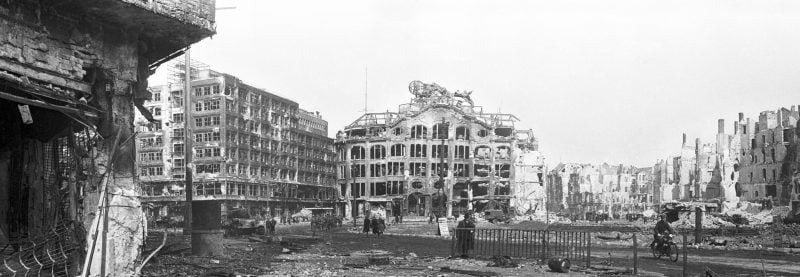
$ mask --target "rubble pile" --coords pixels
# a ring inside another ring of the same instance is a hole
[[[723,218],[710,214],[703,217],[702,224],[702,228],[707,229],[725,227],[732,227],[736,225],[723,219]],[[695,229],[695,215],[691,213],[683,213],[685,214],[680,214],[678,220],[672,223],[672,227],[679,229]]]

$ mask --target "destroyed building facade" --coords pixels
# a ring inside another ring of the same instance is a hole
[[[733,134],[726,133],[724,119],[719,119],[715,143],[703,143],[700,139],[696,139],[694,144],[687,144],[684,133],[681,154],[657,162],[654,167],[654,184],[661,195],[655,198],[660,202],[681,201],[705,201],[715,199],[726,201],[774,201],[774,205],[787,205],[797,197],[795,195],[800,189],[793,185],[793,175],[795,170],[792,166],[796,159],[792,149],[798,140],[795,130],[797,126],[798,112],[794,105],[790,109],[782,108],[775,111],[762,111],[757,121],[749,118],[745,118],[743,113],[739,113],[738,120],[733,123]]]
[[[209,69],[207,65],[193,61],[190,68],[191,84],[190,106],[191,122],[186,122],[184,103],[185,63],[183,58],[169,65],[172,69],[168,84],[150,88],[154,98],[144,104],[157,121],[149,122],[142,116],[137,119],[138,138],[137,161],[144,202],[153,204],[148,217],[152,220],[169,217],[181,222],[185,200],[186,154],[192,155],[193,201],[220,201],[223,218],[231,210],[246,210],[250,215],[275,216],[295,213],[306,207],[332,207],[337,197],[335,185],[333,139],[328,137],[327,121],[317,112],[304,111],[296,102],[265,90],[251,86],[234,76]],[[187,150],[185,139],[187,133],[192,140],[192,149]]]
[[[621,165],[614,166],[606,163],[598,164],[560,163],[548,173],[547,191],[548,199],[548,210],[556,212],[563,212],[583,219],[587,212],[600,212],[613,214],[622,211],[642,210],[652,205],[654,192],[653,181],[653,169]]]
[[[512,114],[486,113],[481,106],[474,105],[469,92],[452,92],[438,85],[414,81],[408,86],[414,97],[409,103],[401,104],[397,112],[365,113],[338,133],[335,141],[338,161],[337,176],[341,196],[346,202],[345,212],[348,217],[363,216],[374,205],[384,207],[389,215],[425,215],[452,216],[470,209],[515,209],[519,212],[533,211],[543,199],[543,158],[538,151],[538,141],[531,130],[517,129],[518,118]]]
[[[214,0],[154,1],[113,0],[49,2],[48,1],[0,1],[0,110],[3,114],[0,118],[0,247],[5,262],[0,268],[0,275],[42,275],[75,276],[82,271],[90,276],[132,276],[142,243],[144,218],[136,184],[134,130],[134,106],[148,98],[147,79],[153,69],[191,44],[215,33]]]

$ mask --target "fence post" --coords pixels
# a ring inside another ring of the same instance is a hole
[[[687,238],[686,233],[683,233],[683,272],[682,276],[686,277],[687,276]],[[678,255],[678,253],[675,254]]]
[[[637,234],[635,233],[633,233],[633,260],[634,258],[633,265],[633,274],[636,275],[638,274],[638,251]]]
[[[456,234],[458,230],[459,229],[455,228],[453,233],[451,236],[451,257],[455,257],[456,249]]]
[[[592,233],[590,232],[586,232],[587,240],[586,262],[586,264],[587,269],[590,268],[591,252],[591,246],[592,248],[591,239]]]

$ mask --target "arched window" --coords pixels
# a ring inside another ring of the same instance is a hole
[[[466,127],[462,126],[456,128],[456,139],[459,140],[469,140],[470,138],[470,129]]]
[[[370,159],[384,159],[386,156],[386,150],[384,146],[382,145],[375,145],[371,147],[370,152]]]
[[[390,156],[395,157],[403,157],[405,156],[406,146],[403,144],[395,144],[391,146],[390,151]]]
[[[416,125],[411,128],[411,138],[419,138],[417,139],[425,138],[427,135],[427,129],[425,126],[421,125]]]
[[[351,160],[361,160],[366,158],[365,152],[365,148],[360,146],[353,146],[351,149]]]
[[[431,136],[435,139],[448,139],[449,137],[449,123],[445,122],[443,123],[438,123],[433,126],[433,136]]]

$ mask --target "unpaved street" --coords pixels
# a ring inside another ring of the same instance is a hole
[[[282,242],[260,242],[258,238],[269,239],[262,236],[246,236],[226,238],[227,257],[181,257],[181,251],[162,254],[144,270],[147,276],[162,276],[169,275],[198,276],[213,274],[286,274],[298,276],[384,276],[431,275],[466,276],[463,274],[442,272],[442,268],[480,272],[492,272],[506,276],[538,276],[559,275],[550,271],[540,261],[534,260],[517,261],[523,266],[516,268],[486,267],[490,260],[474,259],[449,259],[451,241],[434,237],[418,237],[390,234],[379,237],[357,233],[346,227],[312,235],[309,224],[279,225],[275,237],[281,237]],[[687,276],[699,276],[707,267],[721,276],[760,276],[763,270],[759,256],[764,256],[764,269],[768,276],[797,276],[800,272],[800,255],[758,251],[689,250]],[[632,249],[606,246],[592,246],[592,269],[585,269],[582,261],[573,262],[573,276],[620,275],[633,270]],[[683,270],[682,258],[677,262],[653,258],[648,250],[641,248],[639,252],[639,274],[645,276],[681,276]],[[369,257],[386,258],[387,265],[370,265]],[[417,229],[434,228],[433,225],[421,224],[414,226],[409,225],[397,227]],[[179,235],[173,235],[171,241],[186,243],[185,238]],[[292,253],[280,253],[286,249]],[[171,249],[179,249],[172,245]]]

